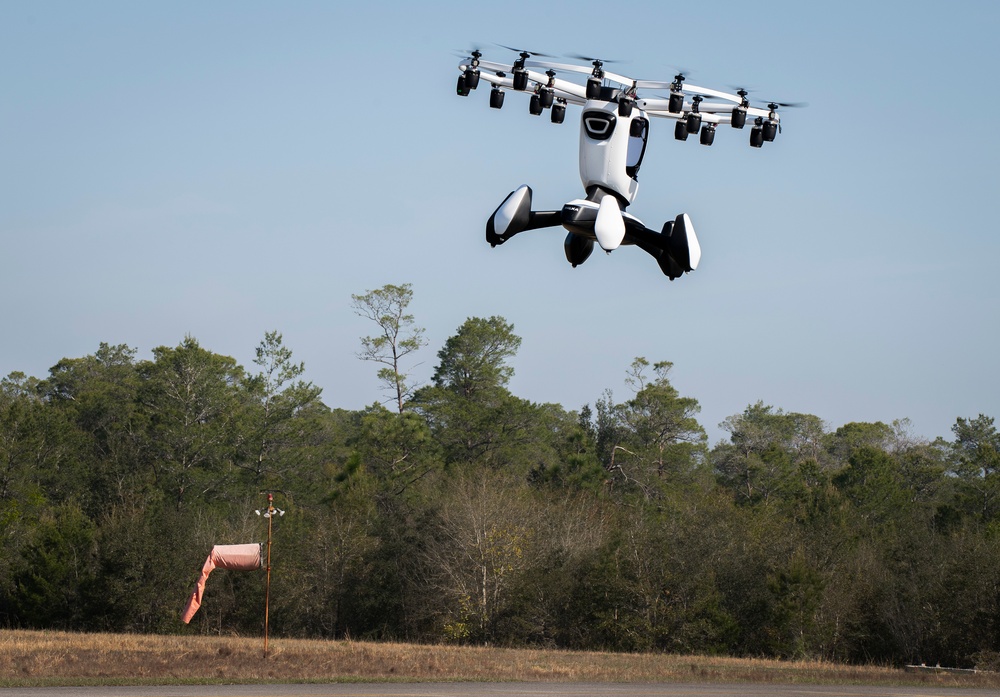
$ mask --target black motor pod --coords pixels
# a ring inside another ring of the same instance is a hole
[[[570,231],[565,239],[564,244],[564,249],[566,257],[569,262],[574,268],[587,260],[593,251],[594,245],[593,240],[575,234]]]

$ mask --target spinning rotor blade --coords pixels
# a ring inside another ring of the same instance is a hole
[[[767,106],[773,110],[779,107],[788,108],[803,108],[808,106],[808,103],[804,102],[784,102],[768,101]]]
[[[592,72],[596,69],[600,69],[604,77],[620,83],[621,84],[631,86],[634,81],[633,79],[603,70],[603,65],[610,64],[621,63],[621,60],[605,59],[585,56],[578,54],[570,54],[568,57],[590,63],[592,67],[588,70]]]
[[[636,81],[632,78],[609,71],[603,70],[603,65],[621,63],[625,61],[610,59],[606,59],[586,56],[578,54],[571,54],[567,56],[576,60],[585,61],[591,63],[592,67],[585,70],[589,73],[594,71],[594,67],[602,67],[603,78],[615,82],[626,87],[632,87]]]
[[[553,57],[552,55],[534,51],[530,51],[525,49],[521,49],[508,46],[501,44],[496,44],[501,47],[519,54],[524,53],[528,54],[530,56]]]
[[[567,57],[577,60],[585,61],[592,64],[596,61],[602,64],[614,64],[624,62],[620,60],[607,59],[585,56],[578,54],[569,54]]]
[[[762,103],[765,105],[757,108],[763,109],[766,107],[772,111],[780,107],[789,108],[801,108],[809,106],[807,102],[781,102],[756,98],[751,101],[758,103]],[[749,105],[750,100],[749,98],[754,89],[744,86],[739,86],[729,85],[729,88],[746,100],[745,106]]]

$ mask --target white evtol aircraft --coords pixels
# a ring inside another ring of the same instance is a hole
[[[591,62],[590,66],[535,59],[546,55],[504,46],[520,55],[512,64],[484,61],[482,51],[474,50],[460,62],[457,94],[467,97],[483,80],[491,85],[490,107],[503,108],[505,89],[530,94],[529,112],[537,116],[549,109],[552,123],[563,123],[568,105],[582,105],[579,157],[580,174],[586,197],[570,201],[557,211],[531,211],[532,189],[524,184],[509,194],[487,221],[486,239],[493,247],[526,230],[562,226],[569,231],[564,244],[566,259],[575,267],[588,259],[596,243],[608,253],[622,245],[636,245],[655,258],[664,274],[673,280],[698,267],[702,252],[689,215],[682,213],[656,232],[624,209],[635,200],[638,188],[637,175],[645,154],[651,117],[675,119],[675,139],[684,140],[698,132],[701,145],[711,146],[720,123],[742,130],[751,117],[750,145],[758,148],[774,139],[780,130],[779,107],[802,105],[770,101],[765,108],[751,106],[745,88],[733,94],[686,83],[681,72],[670,81],[638,80],[605,70],[603,60],[579,56],[572,58]],[[669,90],[668,96],[641,96],[644,90]],[[560,73],[576,77],[577,81],[561,78]]]

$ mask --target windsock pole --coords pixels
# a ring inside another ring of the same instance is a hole
[[[283,516],[286,511],[276,508],[273,504],[273,493],[267,491],[267,506],[263,514],[268,522],[266,563],[266,582],[265,597],[264,620],[264,657],[267,657],[268,649],[269,627],[269,606],[271,563],[272,524],[274,515]],[[261,510],[256,510],[257,515],[261,515]]]
[[[268,652],[269,622],[269,601],[271,561],[272,523],[273,515],[276,510],[273,505],[273,493],[267,493],[268,503],[267,514],[268,525],[266,575],[265,604],[264,629],[264,656],[266,659]]]

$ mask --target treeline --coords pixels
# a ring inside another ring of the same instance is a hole
[[[991,417],[957,418],[951,441],[926,442],[907,433],[906,423],[851,423],[829,431],[820,418],[756,403],[723,422],[730,439],[709,447],[695,398],[680,395],[669,380],[671,364],[638,359],[623,368],[630,390],[623,402],[608,391],[578,411],[521,400],[507,389],[520,340],[505,318],[469,318],[441,348],[431,384],[416,387],[402,366],[427,344],[407,310],[413,292],[404,284],[354,296],[354,308],[378,329],[360,343],[359,357],[376,363],[389,400],[358,411],[329,408],[277,332],[265,335],[250,369],[202,347],[194,338],[153,350],[152,360],[137,360],[134,348],[102,344],[93,355],[61,360],[43,380],[14,372],[0,382],[0,621],[3,626],[137,632],[260,633],[265,589],[262,574],[218,571],[210,578],[204,604],[189,627],[178,619],[202,563],[212,545],[264,541],[267,526],[256,514],[271,491],[285,516],[275,519],[270,617],[272,635],[815,658],[854,662],[994,666],[1000,647],[1000,439]]]

